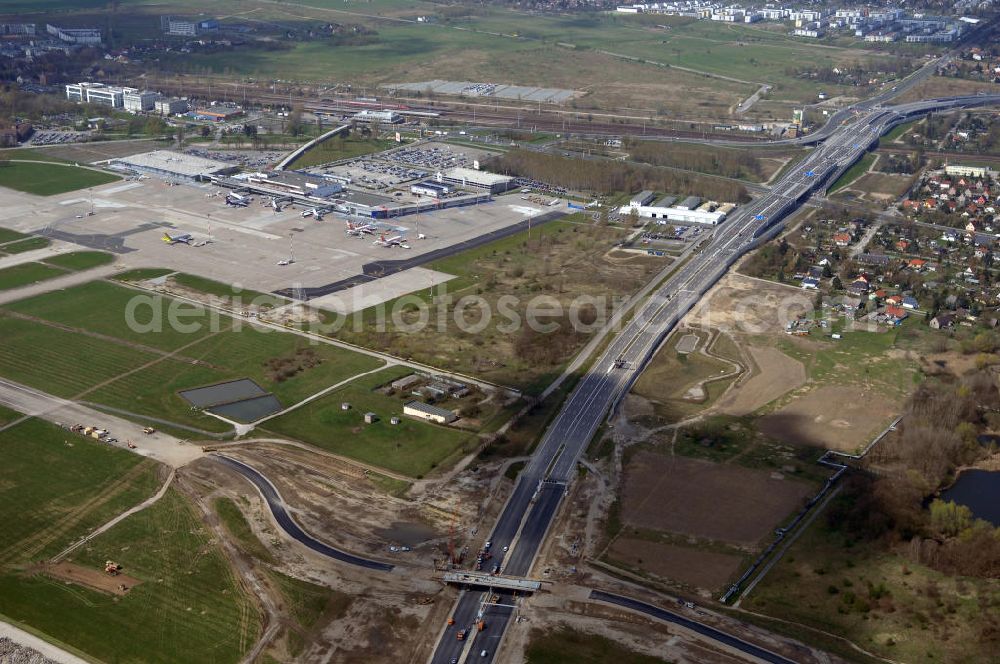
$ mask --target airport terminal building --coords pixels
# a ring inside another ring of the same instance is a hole
[[[239,168],[228,163],[167,150],[158,150],[151,152],[138,154],[110,160],[109,165],[115,169],[153,175],[171,180],[185,180],[193,182],[207,181],[213,177],[232,174]]]

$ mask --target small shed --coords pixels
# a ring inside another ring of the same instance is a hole
[[[371,424],[377,421],[378,417],[374,412],[367,412],[364,416],[364,420],[366,424]]]

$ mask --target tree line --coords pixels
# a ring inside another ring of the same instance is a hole
[[[696,195],[713,200],[742,203],[750,200],[747,190],[742,184],[694,174],[674,171],[650,165],[632,164],[602,160],[583,160],[523,150],[513,150],[501,155],[491,158],[484,163],[484,168],[493,172],[534,179],[569,189],[604,194],[645,190],[661,191],[679,195]]]
[[[706,149],[700,146],[680,143],[666,146],[662,143],[650,141],[637,141],[633,139],[625,139],[622,146],[629,151],[629,156],[633,160],[653,165],[687,169],[726,177],[759,180],[763,179],[763,170],[760,160],[747,150]]]
[[[979,433],[1000,423],[1000,395],[989,367],[985,367],[957,378],[930,379],[921,384],[910,398],[897,432],[879,443],[866,460],[866,472],[853,473],[827,516],[830,526],[860,538],[893,548],[913,560],[947,574],[958,574],[1000,579],[1000,530],[983,521],[973,519],[967,508],[935,498],[936,494],[952,480],[958,467],[974,463],[990,452],[976,441]],[[998,347],[997,335],[982,332],[968,349],[989,354]]]

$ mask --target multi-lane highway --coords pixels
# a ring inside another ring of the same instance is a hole
[[[573,474],[577,461],[608,412],[626,392],[671,329],[724,274],[737,259],[780,228],[781,220],[800,206],[814,192],[833,182],[891,127],[912,116],[932,110],[1000,103],[1000,95],[912,103],[883,109],[876,101],[849,110],[849,121],[837,126],[800,164],[772,187],[771,191],[736,211],[715,232],[711,241],[638,306],[633,318],[626,324],[575,387],[523,471],[491,534],[491,551],[505,576],[527,576]],[[477,661],[491,662],[512,612],[513,597],[507,592],[487,592],[464,590],[453,611],[454,625],[445,627],[431,661],[435,664],[448,664],[460,660],[465,652],[475,652]],[[485,630],[475,632],[475,624],[480,612],[485,619]],[[467,640],[457,640],[457,631],[466,630]],[[499,606],[486,603],[490,596],[499,598]]]

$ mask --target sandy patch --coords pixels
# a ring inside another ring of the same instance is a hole
[[[757,366],[758,372],[745,383],[730,390],[717,404],[723,413],[739,416],[751,413],[792,390],[805,384],[807,377],[804,365],[775,348],[751,346],[748,350]]]
[[[880,392],[859,387],[839,386],[828,386],[813,390],[778,410],[761,418],[758,422],[759,430],[774,439],[791,444],[807,445],[844,451],[853,451],[861,447],[883,429],[898,412],[899,407],[897,403]]]
[[[39,567],[40,571],[54,578],[84,586],[105,593],[122,596],[128,593],[130,589],[143,582],[139,579],[120,573],[114,577],[104,572],[104,571],[67,562],[45,564]]]
[[[684,320],[688,325],[719,329],[725,332],[749,334],[753,335],[783,332],[784,323],[799,314],[814,310],[814,297],[794,286],[774,284],[730,272],[699,303]]]

